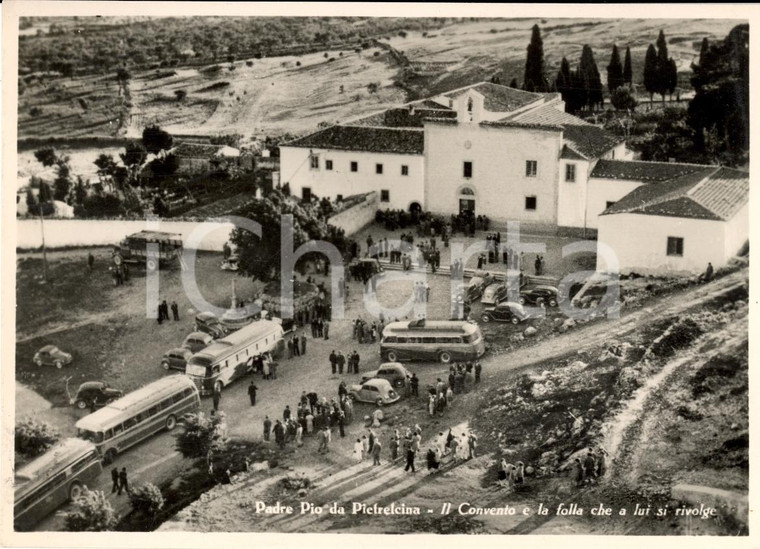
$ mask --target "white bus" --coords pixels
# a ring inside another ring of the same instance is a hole
[[[80,419],[76,424],[78,436],[93,443],[106,464],[111,463],[117,454],[164,429],[172,430],[184,415],[199,410],[200,398],[194,383],[184,375],[179,374],[165,377],[126,395],[95,412]]]
[[[418,321],[395,322],[386,326],[383,331],[380,349],[382,359],[391,362],[419,360],[446,363],[454,361],[471,361],[481,357],[485,352],[484,339],[477,325],[466,321],[452,320],[420,320]]]
[[[92,443],[76,438],[67,438],[57,443],[43,454],[17,470],[14,477],[14,526],[16,530],[28,530],[63,504],[79,497],[84,486],[90,487],[102,471],[100,456]]]
[[[283,336],[284,332],[281,324],[272,320],[259,320],[247,325],[221,339],[215,340],[212,344],[192,356],[187,365],[185,373],[194,381],[201,395],[207,395],[220,390],[248,372],[255,357],[269,352],[275,357],[281,354],[284,347]]]

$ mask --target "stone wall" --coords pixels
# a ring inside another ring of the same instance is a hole
[[[328,221],[329,224],[343,229],[348,237],[356,233],[367,225],[373,222],[378,208],[378,193],[373,191],[365,195],[365,200],[333,216]]]

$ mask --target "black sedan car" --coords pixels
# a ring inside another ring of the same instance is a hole
[[[486,308],[480,316],[481,322],[488,323],[493,321],[498,322],[510,322],[513,324],[517,324],[531,318],[531,315],[525,310],[521,304],[512,302],[503,302],[494,307]]]
[[[109,387],[107,383],[98,381],[89,381],[81,384],[77,391],[76,396],[70,399],[70,403],[80,409],[85,409],[94,405],[95,408],[100,408],[117,399],[123,396],[123,391]]]
[[[558,305],[558,289],[551,286],[543,285],[537,285],[521,289],[519,302],[523,305],[527,304],[542,307],[546,306],[555,307]]]

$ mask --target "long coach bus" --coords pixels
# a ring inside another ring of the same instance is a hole
[[[54,445],[43,454],[17,470],[14,477],[14,526],[16,530],[28,530],[63,504],[77,498],[82,492],[84,486],[90,487],[102,471],[102,467],[100,457],[95,446],[87,441],[76,438],[67,438]]]
[[[195,383],[201,395],[211,394],[215,391],[220,391],[236,379],[246,374],[249,370],[254,358],[265,353],[270,353],[275,357],[282,353],[284,346],[282,325],[272,320],[259,320],[247,325],[221,339],[216,340],[210,345],[190,358],[185,372]]]
[[[485,346],[483,337],[478,326],[467,321],[449,320],[420,320],[408,322],[395,322],[386,326],[383,331],[380,349],[381,357],[386,361],[391,362],[421,360],[426,361],[438,361],[442,363],[449,363],[453,361],[465,361],[477,359],[485,353]]]
[[[76,424],[78,436],[93,443],[107,465],[111,463],[117,454],[153,435],[164,429],[172,430],[184,415],[199,410],[200,398],[194,383],[184,375],[178,374],[162,378],[126,395],[95,412],[80,419]]]

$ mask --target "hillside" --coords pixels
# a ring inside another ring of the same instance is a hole
[[[383,42],[404,53],[411,63],[411,71],[404,70],[397,60],[383,48],[327,48],[311,54],[238,59],[233,62],[165,68],[134,72],[126,90],[121,91],[114,76],[60,78],[34,74],[23,76],[23,94],[19,99],[19,138],[137,135],[145,124],[156,122],[176,134],[204,134],[235,133],[260,136],[265,135],[300,134],[315,130],[319,123],[330,124],[379,110],[415,97],[422,97],[500,75],[505,83],[515,77],[520,82],[532,24],[541,25],[548,76],[552,79],[563,55],[575,65],[583,44],[591,44],[604,80],[612,43],[631,46],[635,82],[641,82],[645,49],[663,29],[668,40],[670,55],[678,62],[681,86],[688,86],[689,65],[697,54],[702,38],[722,39],[738,21],[724,20],[661,20],[522,19],[454,23],[440,30],[408,31],[405,37],[396,35],[384,37]],[[369,93],[368,84],[380,84],[377,93]],[[178,90],[187,94],[181,101],[175,94]]]

